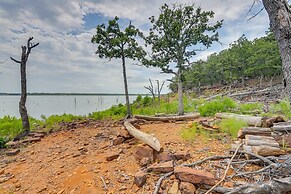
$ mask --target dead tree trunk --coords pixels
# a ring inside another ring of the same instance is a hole
[[[263,4],[269,16],[271,30],[272,30],[275,36],[279,49],[282,61],[283,74],[285,90],[288,96],[291,103],[291,46],[290,48],[291,42],[291,9],[287,0],[262,0]]]
[[[30,37],[27,42],[27,46],[21,46],[22,50],[21,62],[11,57],[9,58],[15,62],[20,64],[21,80],[21,96],[19,104],[19,111],[21,116],[23,129],[25,131],[16,138],[19,139],[25,136],[30,132],[30,128],[29,119],[26,107],[27,93],[26,74],[26,65],[31,49],[39,45],[39,43],[34,44],[30,42],[33,40],[33,37]]]
[[[160,80],[156,80],[157,84],[158,98],[158,106],[160,106],[161,92],[165,82],[164,80],[162,84],[161,85],[161,87],[159,81]]]
[[[150,91],[151,94],[153,99],[152,100],[154,103],[155,99],[155,94],[153,85],[151,79],[149,79],[150,85],[149,86],[145,86],[143,87]]]

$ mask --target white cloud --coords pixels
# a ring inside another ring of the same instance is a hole
[[[28,89],[32,92],[106,92],[123,93],[123,87],[122,68],[119,59],[113,59],[109,61],[106,59],[100,59],[94,53],[97,47],[91,43],[91,38],[95,31],[94,29],[87,29],[84,19],[84,14],[95,13],[100,13],[108,17],[118,16],[125,19],[131,20],[138,26],[144,26],[148,21],[149,16],[159,14],[159,7],[165,2],[152,0],[120,0],[116,1],[110,0],[95,0],[89,1],[77,0],[73,1],[69,0],[33,0],[35,1],[26,0],[18,1],[16,0],[0,1],[0,40],[1,44],[0,51],[0,61],[7,59],[11,56],[19,60],[21,52],[21,45],[26,43],[28,37],[33,36],[35,42],[40,42],[39,46],[33,49],[28,62]],[[245,22],[246,20],[245,15],[253,0],[244,1],[234,0],[205,1],[198,0],[196,4],[201,6],[204,10],[213,10],[217,19],[225,19],[221,40],[226,45],[235,40],[245,32],[250,39],[263,35],[267,25],[266,13],[261,15],[249,22]],[[128,61],[127,69],[129,89],[131,93],[142,92],[148,92],[143,87],[148,84],[148,78],[166,80],[173,75],[160,74],[159,68],[151,68],[139,67],[132,65],[132,62]],[[9,60],[0,65],[0,92],[19,92],[19,65]],[[220,46],[208,51],[199,54],[199,57],[205,58],[208,54],[224,48]],[[192,1],[183,0],[178,3],[192,3]],[[176,1],[170,0],[165,3],[171,4]]]

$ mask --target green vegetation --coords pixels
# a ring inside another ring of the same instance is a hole
[[[184,112],[182,83],[183,78],[182,74],[186,68],[185,64],[187,64],[192,57],[200,50],[209,48],[213,42],[217,42],[219,37],[217,31],[222,25],[222,21],[214,21],[214,11],[204,11],[199,7],[197,7],[193,4],[190,5],[177,3],[172,6],[165,4],[160,8],[160,15],[157,17],[153,16],[149,18],[152,25],[149,36],[145,38],[146,45],[150,45],[151,49],[150,59],[143,59],[143,65],[150,66],[159,67],[164,73],[176,75],[176,79],[174,80],[178,87],[178,114],[183,114]],[[170,64],[176,64],[174,66]]]
[[[232,138],[236,138],[239,130],[240,128],[245,127],[248,125],[244,122],[243,121],[231,118],[229,119],[224,119],[220,122],[219,126],[221,131],[231,135]]]
[[[214,113],[223,112],[228,112],[232,110],[237,106],[236,102],[231,99],[227,97],[218,97],[212,101],[206,102],[203,104],[199,106],[198,105],[198,110],[202,117],[203,116],[213,116],[216,114]]]
[[[198,123],[194,122],[192,125],[192,127],[183,129],[181,130],[180,134],[182,138],[188,141],[194,141],[198,139],[199,136],[199,140],[207,140],[213,135],[208,131],[203,129]]]
[[[279,114],[290,118],[291,114],[289,101],[285,99],[281,102],[270,105],[270,111],[267,113],[263,113],[263,103],[237,103],[229,97],[218,97],[210,101],[207,101],[202,98],[193,100],[191,99],[184,98],[185,112],[199,112],[203,116],[212,116],[219,112],[234,112],[238,114],[251,114],[272,115]],[[92,113],[87,116],[76,116],[69,114],[57,115],[53,115],[49,117],[42,116],[40,120],[36,119],[30,117],[31,130],[35,131],[39,129],[43,131],[55,131],[60,130],[63,123],[67,123],[89,119],[97,120],[108,119],[118,120],[127,116],[127,109],[125,105],[119,104],[106,110]],[[160,107],[150,97],[146,96],[145,97],[139,96],[131,105],[131,107],[133,114],[147,115],[164,114],[173,114],[177,113],[178,107],[178,102],[176,101],[168,102],[164,99],[161,100]],[[23,131],[20,118],[6,116],[0,119],[0,147],[3,147],[4,143],[15,137]],[[216,134],[211,134],[200,126],[194,123],[192,127],[188,129],[184,129],[181,131],[181,135],[184,139],[193,141],[198,136],[205,138],[214,137]],[[229,134],[233,137],[237,136],[237,131],[242,127],[247,125],[245,123],[234,119],[224,119],[219,125],[222,132]]]
[[[218,53],[215,53],[209,56],[206,61],[201,60],[194,63],[183,73],[183,87],[187,90],[197,88],[199,92],[202,86],[210,86],[219,84],[224,85],[238,83],[244,84],[246,79],[255,79],[270,78],[281,74],[282,65],[280,57],[279,50],[274,37],[273,33],[268,33],[265,37],[259,38],[252,41],[248,40],[244,35],[229,46],[231,47]],[[173,92],[177,90],[175,85],[171,83],[170,88]],[[176,77],[172,80],[175,81]]]

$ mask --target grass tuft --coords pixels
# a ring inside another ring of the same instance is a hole
[[[230,134],[233,139],[237,138],[238,131],[243,127],[245,127],[248,125],[245,122],[237,119],[230,118],[228,119],[224,119],[220,122],[219,126],[221,131],[225,133]]]

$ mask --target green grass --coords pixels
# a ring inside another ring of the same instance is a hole
[[[224,119],[220,122],[219,127],[221,131],[230,135],[231,135],[232,138],[236,138],[239,130],[240,129],[243,127],[245,127],[248,125],[243,121],[231,118],[228,119]]]
[[[197,123],[193,123],[191,128],[185,128],[180,131],[180,136],[187,141],[193,142],[194,141],[198,139],[201,140],[208,140],[212,135],[209,131],[205,130]]]
[[[260,114],[263,112],[263,104],[261,103],[242,103],[238,105],[238,108],[237,113],[242,114],[251,114],[255,113]]]
[[[290,101],[288,99],[284,99],[278,103],[272,104],[271,104],[269,109],[269,113],[275,115],[273,114],[279,115],[277,114],[285,116],[289,118],[291,118],[291,112]]]
[[[219,97],[211,101],[205,103],[199,106],[198,107],[197,109],[201,115],[202,116],[214,116],[216,113],[221,112],[228,112],[232,110],[237,107],[237,105],[235,101],[230,98],[226,97]]]

